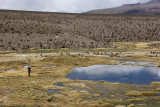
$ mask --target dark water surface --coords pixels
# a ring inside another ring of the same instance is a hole
[[[56,83],[55,85],[59,86],[63,86],[63,83]]]
[[[45,92],[49,94],[57,93],[63,90],[60,89],[50,89]]]
[[[158,67],[150,67],[140,66],[122,65],[94,65],[92,66],[84,67],[74,68],[72,69],[73,73],[70,74],[66,77],[68,78],[76,80],[90,80],[97,81],[102,80],[110,82],[127,83],[135,84],[140,85],[149,85],[151,82],[156,81],[160,81],[160,68]]]

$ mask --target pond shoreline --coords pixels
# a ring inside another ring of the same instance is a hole
[[[92,50],[86,49],[85,52],[83,50],[75,51],[65,49],[56,51],[52,53],[43,53],[42,58],[40,49],[38,53],[34,52],[26,53],[13,53],[5,54],[1,55],[0,63],[1,65],[0,70],[9,70],[15,67],[16,71],[12,72],[0,72],[0,101],[1,105],[8,106],[18,106],[22,105],[29,106],[49,106],[47,105],[56,106],[75,106],[73,105],[81,106],[85,106],[94,105],[98,106],[107,105],[112,107],[120,105],[127,106],[133,104],[137,107],[142,107],[139,105],[146,105],[143,107],[149,107],[153,105],[155,106],[159,105],[158,101],[160,100],[160,82],[153,82],[149,85],[138,85],[126,83],[113,83],[107,82],[103,80],[96,81],[88,80],[73,80],[65,77],[69,74],[73,73],[72,68],[83,67],[87,67],[93,65],[103,65],[114,66],[110,68],[114,68],[120,64],[124,66],[136,66],[143,65],[141,67],[149,68],[155,66],[146,66],[145,63],[137,63],[133,62],[126,63],[122,63],[123,61],[118,62],[113,60],[112,59],[125,59],[132,60],[148,62],[156,62],[156,64],[160,63],[160,56],[156,57],[151,57],[145,56],[145,53],[151,51],[145,48],[136,49],[136,51],[133,49],[121,49],[123,45],[119,45],[119,43],[115,43],[115,45],[118,44],[118,49],[113,48],[93,49]],[[31,65],[32,67],[31,77],[28,77],[26,65]],[[62,90],[56,93],[46,93],[47,90],[51,91],[54,90]],[[122,53],[117,56],[110,57],[111,53],[115,54],[118,53]],[[126,77],[122,77],[122,80],[127,81]],[[113,58],[111,59],[105,59],[106,58]],[[153,49],[156,51],[158,49]],[[119,70],[123,68],[120,67]],[[117,78],[116,76],[113,78]]]

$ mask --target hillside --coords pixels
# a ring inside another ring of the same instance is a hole
[[[132,4],[127,4],[119,7],[106,9],[95,10],[87,12],[87,13],[92,14],[121,14],[136,15],[160,15],[160,0],[152,0],[146,3],[140,4],[142,3]]]
[[[68,48],[100,48],[109,46],[109,42],[114,41],[156,41],[160,40],[160,16],[137,16],[115,15],[101,15],[75,14],[53,13],[31,12],[17,11],[13,11],[1,10],[0,13],[0,50],[19,50],[33,48],[39,49]]]

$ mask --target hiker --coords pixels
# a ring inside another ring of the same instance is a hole
[[[29,64],[28,66],[28,76],[30,76],[31,70],[31,66]]]

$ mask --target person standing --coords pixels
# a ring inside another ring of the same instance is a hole
[[[28,76],[32,76],[30,75],[31,73],[31,67],[32,66],[28,65]]]

